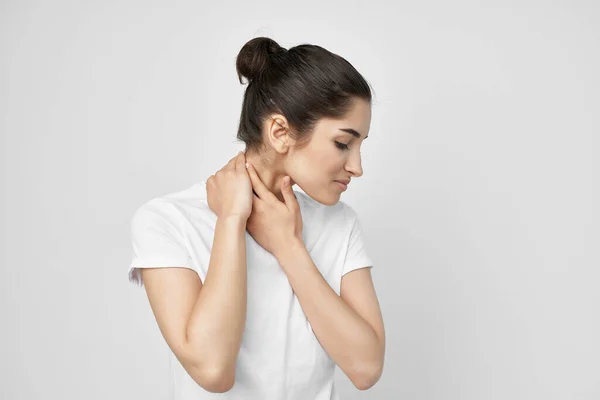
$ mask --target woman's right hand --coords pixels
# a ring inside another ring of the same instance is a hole
[[[212,211],[216,214],[218,218],[235,217],[239,217],[246,221],[249,217],[252,211],[252,202],[253,198],[252,185],[247,170],[245,166],[246,160],[244,152],[239,152],[238,155],[231,159],[224,167],[208,178],[206,182],[207,186],[208,204]]]

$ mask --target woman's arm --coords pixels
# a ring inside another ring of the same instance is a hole
[[[142,269],[142,276],[150,304],[162,334],[171,349],[188,373],[197,383],[208,391],[221,393],[230,390],[235,381],[235,366],[240,347],[246,316],[247,287],[246,244],[245,236],[247,220],[237,217],[217,219],[208,272],[203,285],[196,272],[187,268],[152,268]]]
[[[367,390],[379,380],[383,370],[385,347],[385,336],[383,322],[379,305],[375,292],[369,268],[360,268],[343,276],[340,296],[335,292],[323,277],[313,262],[302,240],[296,240],[280,257],[279,261],[319,341],[329,355],[359,390]]]

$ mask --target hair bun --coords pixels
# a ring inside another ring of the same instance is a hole
[[[266,37],[259,37],[249,40],[241,49],[236,60],[236,66],[239,82],[243,84],[242,77],[245,77],[249,82],[255,79],[268,69],[272,61],[271,55],[277,53],[284,53],[288,51],[281,47],[277,42],[270,38]]]

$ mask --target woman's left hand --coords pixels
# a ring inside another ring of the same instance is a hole
[[[252,211],[247,221],[246,228],[255,241],[278,259],[288,247],[298,240],[302,241],[302,219],[300,207],[289,182],[290,176],[285,176],[281,183],[281,189],[285,202],[281,202],[264,184],[260,179],[253,166],[249,163],[247,169],[253,189],[257,194],[253,194]]]

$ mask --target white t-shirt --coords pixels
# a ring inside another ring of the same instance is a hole
[[[284,400],[338,400],[334,380],[335,364],[318,341],[284,272],[273,255],[265,250],[246,231],[247,275],[247,317],[236,367],[236,380],[232,389],[222,394],[207,392],[189,376],[171,351],[170,355],[173,400],[238,399]],[[208,206],[205,180],[184,190],[155,198],[142,205],[134,214],[131,223],[133,258],[128,273],[131,282],[143,285],[139,268],[182,266],[196,271],[201,281],[205,280],[209,263],[217,216]],[[354,210],[342,201],[332,206],[322,205],[302,192],[294,191],[301,209],[303,225],[302,237],[314,263],[330,286],[339,295],[342,276],[353,270],[373,265],[366,251],[361,233],[361,226]]]

